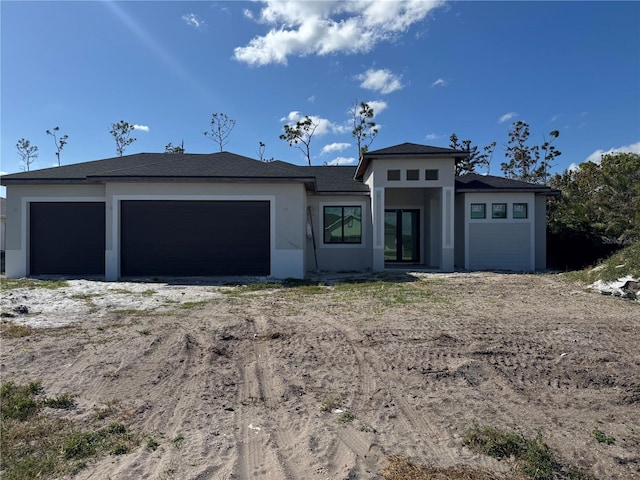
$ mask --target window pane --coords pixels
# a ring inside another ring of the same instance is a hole
[[[477,203],[475,204],[471,204],[471,219],[485,219],[486,217],[486,204],[482,203]]]
[[[323,231],[324,235],[324,243],[361,243],[362,235],[362,228],[361,224],[362,218],[362,208],[358,206],[342,207],[324,207],[324,227]]]
[[[406,175],[406,179],[410,181],[419,180],[419,170],[407,170]]]
[[[425,179],[428,180],[438,180],[438,170],[436,169],[429,169],[425,171]]]
[[[343,207],[344,214],[343,221],[343,243],[361,243],[361,207]]]
[[[340,243],[342,240],[342,207],[324,207],[324,243]]]
[[[388,170],[387,173],[387,180],[390,181],[399,181],[400,179],[400,170]]]
[[[507,204],[505,203],[495,203],[493,204],[492,205],[492,218],[501,219],[507,218]]]
[[[518,218],[522,219],[526,219],[527,217],[527,203],[514,203],[513,206],[513,218],[516,219]]]

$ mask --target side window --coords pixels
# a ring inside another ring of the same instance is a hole
[[[493,203],[492,206],[492,218],[495,219],[506,219],[507,217],[507,204],[505,203]]]
[[[425,180],[438,180],[439,176],[438,175],[438,170],[436,169],[427,169],[425,172]]]
[[[527,203],[514,203],[513,206],[513,213],[512,218],[517,219],[524,219],[528,218],[528,213],[527,209],[528,207]]]
[[[416,169],[406,170],[406,180],[411,181],[415,181],[419,180],[420,172],[420,171]]]
[[[323,212],[323,221],[324,243],[337,244],[358,244],[362,242],[362,207],[358,206],[325,206]]]
[[[387,170],[387,180],[390,181],[398,181],[401,179],[400,170]]]
[[[471,206],[471,214],[470,218],[473,219],[485,219],[486,217],[486,204],[482,203],[472,203]]]

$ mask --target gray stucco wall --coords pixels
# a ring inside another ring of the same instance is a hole
[[[7,277],[20,277],[29,274],[29,202],[64,201],[104,201],[106,206],[106,237],[105,241],[106,279],[115,280],[119,277],[119,201],[128,199],[153,200],[254,200],[258,199],[267,200],[271,203],[271,275],[277,277],[303,277],[305,271],[304,256],[306,244],[306,194],[304,185],[298,183],[266,184],[255,183],[114,183],[105,185],[67,185],[7,186]]]
[[[353,271],[372,270],[372,234],[370,200],[368,195],[351,195],[335,196],[323,195],[307,197],[307,204],[311,211],[312,226],[315,239],[315,255],[311,229],[307,226],[306,254],[305,259],[307,271]],[[362,206],[362,220],[363,240],[361,244],[345,245],[325,244],[323,232],[323,212],[324,206]],[[305,224],[309,224],[309,217],[307,212],[307,220]]]

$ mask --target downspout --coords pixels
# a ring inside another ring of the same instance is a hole
[[[307,209],[308,213],[309,224],[310,230],[313,246],[315,264],[315,268],[317,272],[318,270],[317,249],[316,244],[312,216],[311,209],[310,205]]]

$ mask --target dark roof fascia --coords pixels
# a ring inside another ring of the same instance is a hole
[[[339,191],[322,191],[320,192],[316,191],[313,195],[322,196],[326,196],[326,197],[339,195],[347,197],[349,196],[356,197],[369,197],[371,194],[371,192],[367,191],[366,192],[349,190],[351,191],[337,192]]]
[[[554,190],[548,187],[534,187],[530,188],[486,188],[482,189],[474,188],[456,188],[455,193],[533,193],[541,195],[552,196],[556,196],[560,194],[560,190]]]
[[[29,185],[52,184],[100,184],[104,182],[99,180],[93,181],[89,181],[84,178],[32,178],[10,179],[0,178],[0,185],[4,186],[19,185]]]
[[[142,176],[138,177],[134,176],[128,176],[124,177],[116,176],[97,176],[95,177],[88,177],[88,179],[96,179],[101,183],[105,183],[109,182],[114,183],[152,183],[156,182],[171,183],[179,182],[198,183],[208,182],[223,183],[315,183],[315,177],[279,177],[219,176],[166,176],[158,177]]]

